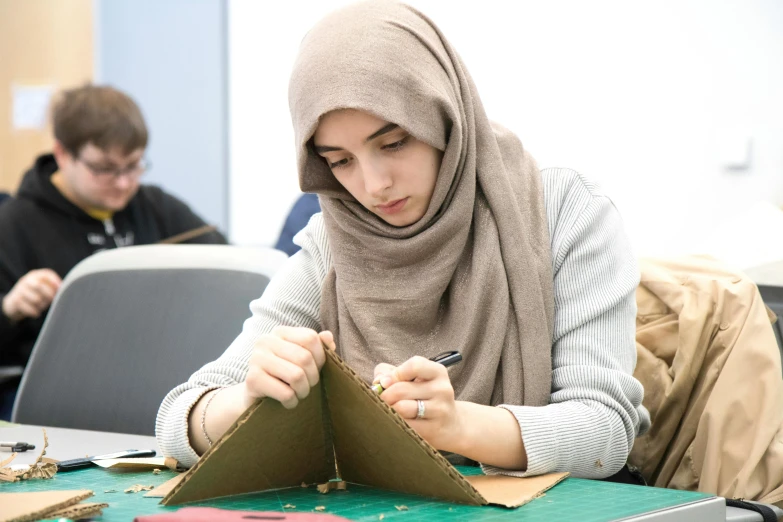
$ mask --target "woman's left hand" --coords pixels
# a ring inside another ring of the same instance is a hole
[[[380,383],[385,391],[380,395],[381,399],[391,406],[421,436],[437,449],[447,451],[456,451],[463,431],[459,403],[455,398],[455,393],[446,369],[443,365],[417,355],[397,367],[387,364],[379,364],[375,369],[373,383]],[[417,418],[419,411],[419,401],[422,401],[424,412],[422,418]]]

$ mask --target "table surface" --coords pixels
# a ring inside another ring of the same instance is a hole
[[[399,522],[467,520],[494,521],[523,519],[527,521],[572,520],[588,521],[623,520],[665,522],[684,519],[692,522],[724,520],[726,511],[723,499],[705,494],[569,478],[529,504],[513,510],[503,508],[466,506],[350,484],[347,492],[334,492],[323,496],[313,488],[295,488],[217,499],[190,505],[197,505],[254,511],[274,511],[313,512],[317,506],[324,506],[324,512],[356,520],[366,521],[393,518]],[[91,500],[110,504],[100,520],[104,522],[131,520],[137,515],[161,513],[179,508],[160,506],[159,499],[143,497],[143,493],[125,494],[124,490],[136,484],[159,485],[174,474],[167,470],[156,476],[150,472],[129,472],[90,468],[77,471],[58,473],[54,479],[0,484],[0,493],[11,492],[80,489],[92,489],[96,495]],[[47,456],[60,460],[132,449],[156,448],[154,437],[54,428],[46,428],[49,441]],[[14,463],[33,463],[43,443],[41,427],[27,426],[0,427],[0,441],[19,440],[37,445],[35,450],[19,454]],[[477,468],[460,468],[464,474],[478,473]]]

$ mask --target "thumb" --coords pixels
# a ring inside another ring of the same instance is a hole
[[[332,351],[336,351],[336,344],[332,332],[328,331],[323,331],[318,334],[321,341],[328,349]]]

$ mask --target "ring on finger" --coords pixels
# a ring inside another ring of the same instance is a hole
[[[417,412],[416,419],[423,419],[425,414],[425,405],[423,400],[417,400]]]

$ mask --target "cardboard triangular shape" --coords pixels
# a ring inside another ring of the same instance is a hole
[[[494,503],[508,507],[516,507],[534,498],[566,477],[567,473],[550,474],[532,479],[501,476],[486,477],[474,483],[462,475],[432,446],[423,439],[390,407],[371,391],[367,384],[332,351],[328,351],[320,385],[312,388],[310,395],[292,410],[285,410],[277,401],[264,399],[248,409],[226,433],[211,447],[162,500],[162,504],[169,505],[224,496],[282,488],[327,481],[335,476],[335,454],[342,479],[358,484],[475,505]]]
[[[40,492],[6,493],[0,494],[0,522],[24,522],[44,519],[54,512],[74,505],[87,498],[92,496],[93,492],[89,490],[75,490],[71,491],[46,491]]]
[[[327,359],[322,371],[332,425],[334,446],[341,478],[349,482],[462,503],[479,505],[487,502],[440,453],[423,439],[389,406],[374,393],[359,376],[331,352],[327,352]]]
[[[182,479],[166,496],[162,502],[167,505],[232,495],[296,486],[302,483],[325,482],[334,476],[333,449],[324,430],[323,408],[321,386],[315,386],[305,400],[301,401],[294,410],[286,410],[279,402],[269,399],[259,401],[249,408],[185,475]]]

